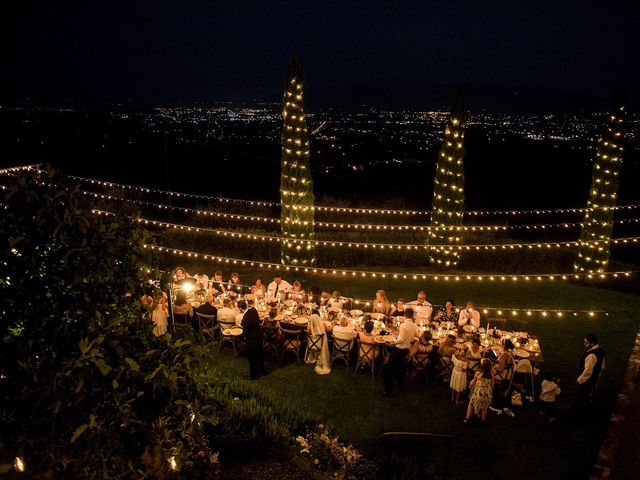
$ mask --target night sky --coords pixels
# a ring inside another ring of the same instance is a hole
[[[437,82],[442,84],[479,83],[504,87],[541,86],[607,97],[621,81],[627,84],[633,98],[640,84],[640,2],[629,0],[605,0],[483,1],[473,0],[399,1],[227,1],[201,0],[179,1],[125,1],[45,2],[5,1],[0,8],[2,67],[0,100],[16,101],[28,98],[47,101],[79,100],[176,102],[263,98],[281,90],[286,61],[295,53],[304,64],[308,86],[344,86],[388,79]]]

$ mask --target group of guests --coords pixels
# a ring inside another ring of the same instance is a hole
[[[470,301],[466,303],[466,308],[458,310],[453,299],[447,299],[442,307],[438,308],[434,315],[433,309],[433,305],[427,301],[425,291],[418,291],[416,300],[405,303],[404,299],[400,298],[392,305],[387,298],[384,290],[378,290],[372,302],[372,312],[382,314],[393,317],[395,316],[404,317],[406,308],[410,307],[415,315],[415,320],[421,324],[428,324],[432,322],[450,322],[460,326],[471,325],[476,328],[480,327],[481,321],[480,313],[475,307],[474,303]]]

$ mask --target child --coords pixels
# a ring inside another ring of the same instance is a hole
[[[562,392],[559,386],[558,387],[559,380],[553,377],[552,372],[545,372],[543,375],[543,380],[541,386],[541,392],[539,396],[540,404],[540,415],[547,415],[549,424],[555,422],[555,413],[556,407],[555,402],[556,396]]]
[[[464,404],[462,396],[467,387],[467,371],[466,350],[457,350],[452,357],[453,368],[450,380],[451,402],[460,405]]]

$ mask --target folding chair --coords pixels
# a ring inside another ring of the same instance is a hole
[[[348,340],[337,338],[334,335],[333,340],[333,349],[331,361],[331,365],[332,367],[335,360],[342,360],[346,363],[347,373],[349,369],[349,364],[351,352],[354,342],[353,338]]]
[[[285,355],[288,353],[295,355],[297,364],[299,362],[300,350],[302,345],[301,336],[302,331],[298,329],[290,329],[281,327],[282,336],[281,353],[281,360],[283,360]]]
[[[530,361],[526,359],[522,359],[517,362],[510,379],[509,387],[508,391],[510,392],[513,384],[514,378],[517,374],[525,375],[525,382],[524,386],[525,392],[527,389],[527,385],[530,379],[531,385],[531,396],[535,398],[534,381],[533,367]]]
[[[201,335],[206,335],[210,337],[215,341],[217,333],[219,329],[219,325],[217,322],[215,315],[209,315],[203,314],[196,312],[196,316],[198,320],[199,327],[199,331]]]
[[[375,361],[377,360],[379,353],[377,343],[369,343],[363,342],[358,338],[356,342],[358,354],[358,359],[353,376],[356,376],[361,366],[367,365],[370,367],[372,379],[375,379]]]
[[[304,360],[305,363],[314,363],[322,350],[323,344],[326,334],[318,335],[314,335],[307,332],[306,335],[306,350]]]

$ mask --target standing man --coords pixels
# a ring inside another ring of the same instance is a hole
[[[285,280],[283,280],[280,273],[276,273],[273,281],[268,285],[267,292],[267,297],[269,297],[277,299],[279,295],[290,292],[293,288],[292,285]]]
[[[266,374],[264,363],[263,344],[263,333],[259,315],[253,304],[248,308],[246,300],[239,300],[237,305],[241,313],[243,313],[242,322],[243,334],[247,344],[247,350],[251,379],[257,379],[260,374]]]
[[[405,306],[410,306],[415,313],[415,318],[417,323],[424,325],[428,325],[431,321],[431,317],[433,308],[431,304],[426,300],[426,295],[424,291],[419,291],[417,295],[417,300],[410,302]]]
[[[393,378],[396,378],[399,390],[403,393],[405,392],[404,378],[406,371],[406,359],[409,348],[413,339],[417,333],[417,325],[413,322],[414,311],[410,308],[405,308],[405,320],[400,326],[399,333],[397,339],[393,344],[394,347],[390,354],[388,362],[384,367],[384,397],[391,397],[393,388]]]
[[[604,351],[598,343],[598,340],[595,334],[590,333],[585,336],[583,343],[585,351],[581,360],[579,370],[581,372],[577,380],[579,387],[579,399],[581,408],[587,406],[591,401],[591,395],[594,387],[602,371],[605,367],[605,356]]]

